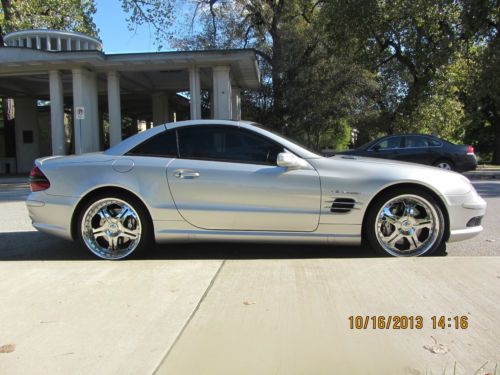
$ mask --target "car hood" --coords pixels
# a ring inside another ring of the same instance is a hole
[[[310,160],[309,161],[318,171],[321,177],[331,177],[340,181],[352,181],[354,185],[362,186],[366,184],[373,189],[378,188],[382,188],[399,183],[414,183],[426,186],[440,195],[459,195],[468,193],[472,188],[470,181],[462,175],[458,173],[424,165],[398,161],[348,155],[337,155],[330,158],[325,158]]]

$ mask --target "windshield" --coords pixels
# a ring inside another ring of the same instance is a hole
[[[255,122],[250,124],[266,131],[278,136],[302,148],[319,157],[321,157],[321,155],[316,151],[305,145],[301,142],[294,139],[288,137],[280,133],[273,129],[271,129],[260,124]]]

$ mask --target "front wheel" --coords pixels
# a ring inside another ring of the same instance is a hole
[[[367,239],[374,250],[385,256],[413,256],[430,255],[438,249],[443,239],[445,231],[445,221],[442,211],[435,199],[425,191],[418,189],[399,189],[387,192],[378,197],[369,208],[365,229]]]
[[[122,259],[146,247],[151,238],[149,220],[144,207],[136,198],[120,194],[103,194],[93,198],[84,206],[79,215],[78,226],[79,239],[84,246],[97,256],[103,259],[112,260]]]

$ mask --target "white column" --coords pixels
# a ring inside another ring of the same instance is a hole
[[[168,98],[167,94],[161,92],[159,93],[154,93],[152,96],[152,106],[153,124],[154,126],[162,124],[169,122],[169,111]]]
[[[237,121],[241,120],[241,91],[239,87],[234,87],[233,85],[232,90],[232,119]]]
[[[36,36],[36,48],[40,50],[41,48],[41,41],[40,36]]]
[[[122,130],[121,118],[120,83],[120,79],[118,73],[114,71],[110,71],[107,75],[108,104],[109,122],[110,126],[109,127],[110,147],[118,143],[123,139],[121,134]]]
[[[32,41],[31,37],[27,37],[27,46],[28,48],[32,48]]]
[[[66,155],[66,139],[64,125],[64,102],[63,89],[62,76],[60,71],[53,70],[49,72],[50,101],[51,119],[51,130],[52,152],[53,155]]]
[[[48,51],[52,50],[51,42],[51,38],[48,36],[46,37],[47,49]]]
[[[82,120],[77,120],[75,115],[74,121],[75,149],[76,154],[98,151],[100,147],[100,138],[98,120],[97,82],[95,73],[79,68],[72,70],[73,76],[73,97],[74,113],[76,113],[76,107],[83,107],[85,112],[85,118]]]
[[[89,113],[90,127],[92,130],[91,134],[92,140],[92,151],[99,151],[101,148],[101,133],[99,130],[99,119],[98,96],[98,89],[97,76],[95,72],[88,71],[87,74],[89,82],[89,89],[90,109]]]
[[[191,96],[190,111],[191,120],[201,119],[201,92],[200,75],[199,68],[194,67],[189,70],[190,95]]]
[[[213,68],[213,88],[214,96],[213,100],[214,110],[214,119],[231,119],[231,91],[230,68],[229,66],[218,66]]]
[[[57,50],[60,51],[62,50],[62,46],[61,39],[59,36],[57,39]]]

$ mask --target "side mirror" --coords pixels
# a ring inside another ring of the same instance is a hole
[[[277,159],[277,165],[281,167],[285,167],[289,169],[299,169],[306,168],[308,167],[308,163],[304,160],[291,153],[287,152],[283,152],[278,154]]]

